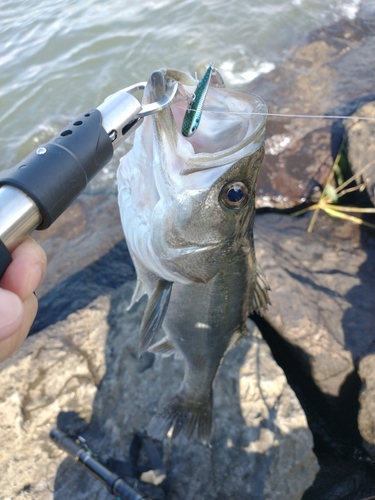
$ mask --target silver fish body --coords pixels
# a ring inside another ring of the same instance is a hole
[[[141,329],[141,352],[147,350],[164,355],[177,354],[184,359],[185,374],[180,388],[176,395],[160,409],[150,422],[148,432],[154,438],[163,439],[173,425],[173,437],[182,431],[190,438],[196,428],[199,439],[208,440],[211,434],[212,414],[212,384],[226,350],[246,332],[246,319],[251,312],[267,306],[269,288],[256,262],[252,235],[255,210],[255,194],[257,178],[263,155],[265,115],[250,112],[266,112],[265,104],[256,96],[212,87],[208,92],[206,107],[199,130],[189,139],[182,136],[179,131],[184,112],[179,103],[146,120],[136,133],[133,149],[121,162],[118,174],[120,211],[125,235],[137,271],[138,283],[133,302],[146,293],[149,299]],[[176,79],[187,88],[195,82],[182,72],[163,70],[152,75],[145,92],[145,99],[156,100],[171,79]],[[166,336],[152,345],[162,324]],[[209,114],[210,110],[222,110],[223,115]],[[239,115],[228,115],[237,110]]]

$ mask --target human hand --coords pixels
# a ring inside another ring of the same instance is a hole
[[[44,251],[31,237],[27,237],[12,253],[12,262],[7,269],[0,281],[0,362],[5,359],[18,349],[25,339],[35,318],[38,306],[38,302],[34,292],[42,282],[44,277],[47,261],[47,259]]]

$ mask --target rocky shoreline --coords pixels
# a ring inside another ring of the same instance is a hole
[[[348,141],[348,156],[353,171],[357,171],[373,158],[374,134],[371,122],[270,117],[267,125],[266,156],[258,188],[258,213],[255,224],[256,254],[272,288],[272,305],[262,317],[253,316],[251,324],[252,335],[233,348],[226,356],[215,383],[213,438],[209,446],[180,437],[175,442],[166,437],[161,448],[174,499],[249,499],[360,500],[375,494],[375,392],[374,271],[375,231],[320,214],[313,234],[306,232],[311,215],[291,217],[288,209],[317,198],[322,190],[344,133]],[[135,282],[135,274],[122,233],[115,196],[83,196],[48,230],[35,236],[47,251],[49,265],[45,283],[39,292],[40,309],[30,337],[16,354],[0,365],[2,384],[0,390],[0,432],[3,449],[0,458],[0,499],[113,499],[107,489],[55,447],[48,435],[56,425],[72,434],[80,433],[102,458],[126,459],[134,432],[144,430],[155,410],[181,382],[182,370],[181,361],[149,354],[137,359],[139,326],[145,301],[126,312]],[[282,66],[252,82],[248,89],[264,97],[271,113],[329,115],[351,114],[359,108],[359,116],[373,116],[375,52],[375,23],[360,17],[313,32],[304,45],[296,47]],[[368,169],[368,195],[373,200],[374,176]]]

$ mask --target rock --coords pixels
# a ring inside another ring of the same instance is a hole
[[[273,359],[269,349],[257,329],[252,328],[252,338],[238,344],[232,351],[227,354],[220,370],[215,391],[215,430],[212,443],[214,472],[217,486],[218,498],[249,498],[270,499],[301,498],[307,484],[312,482],[318,469],[314,456],[311,451],[312,441],[306,426],[306,418],[295,395],[288,384],[283,372]],[[238,396],[243,424],[233,427],[236,417],[233,410],[228,412],[228,400],[231,407],[229,395],[230,386],[238,376]],[[255,481],[253,476],[255,469],[260,476],[265,477],[264,482]],[[229,476],[233,480],[229,484],[219,479]],[[231,483],[236,485],[236,489],[228,488]],[[296,477],[304,478],[301,482]],[[233,382],[228,381],[228,375]]]
[[[306,412],[310,427],[313,431],[316,445],[315,452],[324,451],[323,455],[318,453],[325,472],[317,476],[314,494],[305,498],[342,498],[343,484],[354,488],[346,498],[362,498],[354,475],[367,477],[367,481],[361,481],[368,494],[375,494],[374,462],[369,459],[369,455],[375,459],[374,408],[375,385],[374,364],[375,337],[374,333],[375,315],[373,287],[375,272],[373,265],[375,253],[375,238],[373,232],[348,222],[338,221],[321,214],[312,234],[306,232],[308,222],[307,217],[297,218],[273,214],[269,214],[256,217],[256,254],[272,289],[271,295],[272,305],[264,315],[265,320],[288,342],[286,347],[279,344],[273,347],[273,352],[284,353],[284,359],[276,358],[284,369]],[[347,471],[344,479],[341,474],[335,475],[332,461],[325,467],[327,449],[343,462],[342,469]],[[363,382],[363,389],[358,403],[360,386],[357,369]],[[342,492],[337,496],[328,496],[331,489]],[[326,497],[321,497],[320,488],[325,485]],[[288,370],[292,364],[296,365],[292,374]],[[363,454],[361,438],[368,455]],[[335,478],[334,483],[328,484],[328,477]],[[285,358],[285,352],[288,348],[292,354]],[[268,341],[266,330],[262,328],[263,333]],[[349,477],[349,469],[354,477]]]
[[[357,119],[358,120],[349,120],[345,123],[345,127],[347,139],[347,152],[348,158],[353,174],[358,174],[369,164],[369,168],[363,173],[362,177],[366,184],[366,188],[369,196],[373,204],[375,204],[375,164],[374,160],[375,156],[375,129],[373,121],[369,121]],[[355,112],[353,116],[373,118],[375,121],[375,102],[371,102],[362,106]]]
[[[32,236],[41,244],[46,252],[48,260],[48,265],[45,279],[37,293],[40,298],[62,280],[86,267],[104,255],[117,243],[123,240],[123,232],[121,226],[117,200],[117,196],[113,194],[103,195],[92,195],[82,194],[53,224],[50,228],[42,231],[34,231]]]
[[[31,330],[31,334],[36,333],[50,325],[63,320],[70,314],[85,307],[99,296],[105,294],[109,294],[114,290],[122,286],[125,281],[135,279],[135,273],[125,241],[123,240],[111,249],[108,253],[76,273],[63,280],[52,290],[45,294],[39,302],[39,310]],[[84,239],[74,248],[78,267],[81,262],[79,258],[81,249],[85,250],[86,244]]]
[[[320,459],[320,470],[317,476],[315,484],[307,490],[303,497],[303,500],[315,500],[319,499],[336,500],[375,500],[373,479],[374,471],[373,466],[365,461],[346,460],[339,457],[325,456]]]
[[[375,459],[375,354],[371,353],[364,357],[359,364],[359,374],[363,383],[362,389],[359,400],[360,402],[360,410],[358,420],[360,433],[364,440],[364,445],[370,455]]]
[[[256,247],[257,257],[266,275],[272,290],[272,305],[264,315],[267,320],[287,341],[301,350],[301,362],[306,371],[310,371],[315,382],[322,392],[333,397],[338,397],[345,381],[365,355],[375,348],[374,324],[375,312],[371,299],[375,274],[372,264],[375,248],[375,239],[370,231],[361,233],[359,228],[351,223],[339,222],[322,215],[315,232],[306,233],[307,223],[306,217],[298,218],[273,214],[268,214],[256,217]],[[326,226],[326,233],[318,228],[322,225]]]
[[[49,432],[56,424],[56,417],[61,412],[75,412],[80,418],[79,433],[87,427],[91,417],[93,401],[99,384],[105,372],[105,355],[104,351],[108,327],[106,320],[110,304],[109,297],[105,296],[91,304],[89,308],[73,314],[64,322],[51,327],[37,336],[29,337],[21,348],[10,358],[1,364],[0,413],[0,430],[2,449],[0,460],[0,484],[1,498],[40,499],[53,499],[53,484],[58,464],[65,458],[55,447],[49,438]],[[72,498],[71,492],[64,498]]]
[[[375,36],[373,26],[374,13],[370,11],[353,20],[342,20],[330,26],[316,30],[308,36],[306,40],[292,50],[284,63],[268,74],[260,76],[249,84],[246,89],[259,95],[266,101],[270,113],[292,115],[350,115],[362,104],[374,99]],[[340,119],[294,118],[269,116],[266,131],[266,156],[259,176],[257,206],[264,207],[290,208],[306,200],[316,199],[329,174],[339,147],[342,135],[342,124]]]
[[[103,485],[55,447],[47,435],[57,423],[71,434],[83,433],[89,444],[100,456],[125,459],[132,437],[136,431],[145,429],[157,406],[179,386],[183,373],[182,361],[169,358],[156,358],[151,353],[138,360],[137,356],[139,328],[145,300],[126,313],[125,308],[130,299],[135,282],[126,282],[123,286],[99,296],[86,306],[28,339],[18,352],[2,365],[2,384],[0,390],[0,436],[4,445],[0,461],[0,491],[7,497],[49,499],[58,499],[112,498]],[[304,414],[296,397],[255,326],[250,324],[252,335],[236,346],[226,356],[215,383],[213,436],[210,447],[181,436],[173,443],[168,437],[164,442],[165,463],[172,482],[172,498],[219,499],[243,498],[266,499],[299,499],[312,482],[318,469],[316,458],[312,452],[312,439]],[[90,286],[91,273],[86,273],[86,286]],[[51,293],[61,294],[61,284]],[[102,260],[101,265],[108,265],[109,260]]]

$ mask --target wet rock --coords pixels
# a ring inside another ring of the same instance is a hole
[[[373,204],[375,204],[375,164],[374,160],[375,156],[375,125],[374,121],[370,121],[357,119],[358,120],[348,120],[345,124],[345,128],[347,139],[347,152],[348,158],[353,174],[358,174],[368,165],[370,166],[363,173],[362,178],[365,183],[368,194]],[[375,103],[371,102],[360,107],[353,116],[372,118],[375,120]]]
[[[177,389],[184,373],[181,360],[155,357],[149,353],[144,360],[137,357],[139,327],[145,301],[126,311],[135,282],[128,282],[108,294],[99,296],[86,306],[29,338],[19,351],[2,365],[0,396],[0,433],[3,449],[0,461],[0,488],[3,495],[25,499],[112,498],[103,485],[56,448],[47,435],[57,423],[71,434],[83,433],[91,448],[103,458],[126,459],[132,437],[136,431],[144,430],[157,407]],[[312,449],[312,438],[303,412],[282,371],[274,361],[267,346],[256,327],[251,325],[252,335],[233,348],[226,357],[215,382],[213,435],[211,447],[181,436],[175,441],[164,439],[164,461],[172,483],[172,498],[221,499],[244,498],[265,499],[284,498],[299,499],[313,481],[318,468]],[[61,289],[58,284],[53,293],[60,295]],[[86,285],[90,286],[88,271]]]
[[[374,12],[367,13],[353,20],[342,20],[330,26],[315,31],[300,45],[293,49],[284,63],[268,74],[262,75],[249,84],[246,88],[262,97],[268,105],[270,113],[292,115],[350,115],[362,104],[374,99],[375,33],[373,26]],[[331,119],[275,117],[269,116],[266,131],[266,155],[259,177],[257,207],[270,206],[280,208],[288,208],[310,199],[314,200],[319,194],[320,187],[324,185],[337,153],[342,134],[342,120]]]

